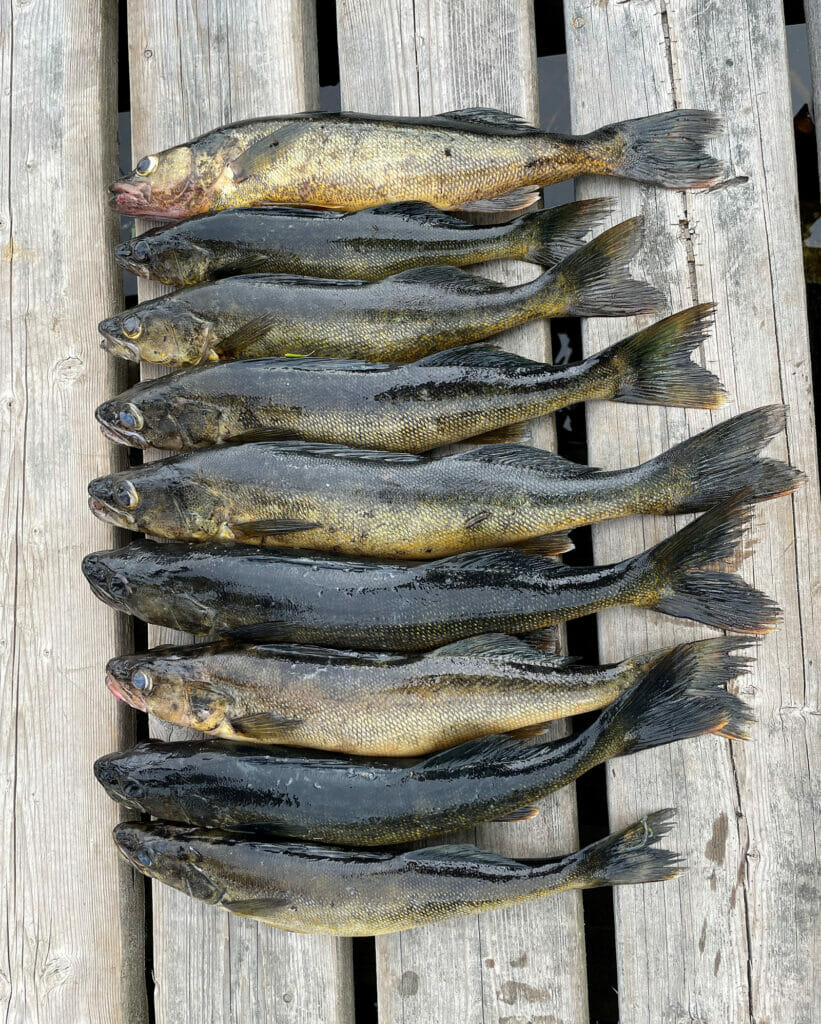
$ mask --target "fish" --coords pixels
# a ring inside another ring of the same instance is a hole
[[[299,355],[409,362],[438,351],[477,341],[535,319],[560,315],[619,316],[659,310],[664,300],[656,288],[629,276],[628,264],[641,246],[642,217],[615,225],[530,282],[509,287],[450,266],[417,267],[375,282],[345,279],[335,280],[279,274],[246,274],[193,286],[146,301],[100,322],[101,346],[117,357],[185,368],[223,359]]]
[[[613,202],[602,197],[530,213],[502,225],[476,225],[424,203],[394,203],[352,213],[271,206],[225,210],[154,228],[113,248],[117,263],[136,275],[180,288],[233,275],[259,272],[293,274],[321,278],[351,278],[373,281],[424,265],[466,266],[488,260],[515,259],[551,268],[576,250],[590,231],[600,226]]]
[[[88,484],[90,510],[101,520],[154,537],[182,541],[218,541],[305,548],[335,554],[414,560],[435,559],[467,551],[516,545],[556,555],[573,547],[565,532],[578,527],[632,514],[671,515],[705,510],[747,487],[752,502],[794,492],[804,475],[782,462],[757,457],[762,448],[787,425],[783,406],[770,406],[744,413],[686,440],[639,466],[608,471],[577,464],[548,451],[515,444],[486,445],[436,458],[304,442],[262,441],[195,451],[96,478]]]
[[[675,189],[711,187],[727,175],[724,164],[707,153],[703,142],[723,132],[723,120],[709,110],[679,109],[613,124],[579,137],[544,132],[511,113],[496,109],[475,107],[424,117],[381,116],[353,112],[331,113],[319,111],[248,120],[222,126],[185,143],[141,158],[131,172],[109,186],[111,206],[122,215],[176,219],[231,208],[274,204],[353,211],[395,202],[420,201],[442,209],[475,212],[505,212],[523,209],[537,201],[541,187],[583,174],[610,175]]]
[[[135,870],[201,901],[284,930],[352,937],[384,934],[521,903],[567,890],[663,881],[680,874],[685,864],[677,855],[655,846],[673,825],[672,810],[650,813],[634,824],[569,856],[521,862],[465,844],[441,845],[403,852],[348,850],[311,844],[279,843],[159,822],[122,822],[112,833],[119,852]]]
[[[364,756],[418,757],[495,732],[541,733],[547,721],[600,709],[631,686],[668,651],[654,651],[608,666],[584,666],[514,637],[490,633],[419,654],[343,651],[304,645],[244,645],[227,642],[163,647],[111,659],[106,666],[106,685],[114,696],[132,707],[167,722],[239,742],[293,746]],[[692,642],[702,662],[713,655],[720,664],[739,643],[721,637]]]
[[[752,721],[747,705],[724,687],[746,664],[729,653],[738,640],[720,638],[725,654],[717,657],[692,647],[679,648],[658,660],[642,678],[600,713],[582,733],[536,745],[531,739],[494,735],[481,737],[417,760],[354,758],[271,745],[254,747],[218,738],[171,742],[151,740],[97,759],[93,773],[110,797],[129,810],[174,822],[347,846],[382,846],[417,841],[491,820],[525,820],[536,814],[534,804],[606,760],[711,732],[727,738],[746,738]]]
[[[780,611],[775,603],[734,574],[704,570],[709,563],[728,558],[739,544],[752,510],[747,495],[741,491],[645,552],[614,564],[592,567],[567,566],[553,559],[509,548],[467,553],[421,563],[320,556],[300,551],[286,553],[250,546],[136,540],[124,548],[88,554],[81,567],[94,595],[112,607],[143,620],[190,633],[251,642],[293,642],[340,648],[397,652],[432,649],[466,637],[489,632],[524,634],[610,607],[633,604],[737,632],[759,634],[774,630]]]
[[[582,361],[561,366],[542,363],[478,343],[433,354],[409,365],[306,357],[277,357],[217,362],[143,381],[97,407],[95,415],[103,434],[112,442],[135,447],[177,451],[252,440],[305,440],[416,454],[483,434],[482,440],[522,440],[528,437],[523,422],[581,401],[608,400],[625,403],[716,409],[727,397],[719,380],[690,357],[704,340],[715,309],[709,302],[686,309],[633,334]]]

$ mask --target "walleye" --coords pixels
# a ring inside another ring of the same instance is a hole
[[[417,757],[494,732],[541,732],[545,722],[598,709],[612,702],[669,651],[654,651],[610,666],[579,666],[514,637],[490,634],[463,640],[430,652],[415,655],[343,651],[299,645],[239,645],[221,642],[180,647],[160,647],[141,653],[113,658],[107,665],[107,687],[118,699],[175,725],[242,742],[298,746],[364,756]],[[690,646],[705,669],[711,658],[722,675],[738,640],[721,637],[695,641]],[[739,671],[743,661],[732,655]]]
[[[242,440],[299,440],[338,443],[354,447],[416,453],[481,434],[521,437],[522,421],[542,416],[576,402],[596,400],[716,409],[726,400],[718,378],[692,360],[691,353],[703,342],[715,307],[703,303],[669,317],[577,363],[557,367],[479,344],[436,353],[411,364],[381,364],[320,358],[269,358],[221,362],[142,381],[117,397],[100,404],[95,414],[104,434],[115,443],[177,451]]]
[[[438,351],[485,338],[535,319],[562,315],[619,316],[658,310],[664,301],[656,288],[631,278],[627,266],[640,247],[642,218],[637,217],[609,229],[531,282],[509,287],[449,266],[420,267],[374,282],[263,274],[249,274],[198,285],[152,299],[99,323],[103,348],[120,357],[181,367],[226,359],[270,356],[301,355],[409,362]]]
[[[512,211],[537,202],[540,187],[583,174],[611,175],[677,189],[715,185],[726,173],[723,164],[706,153],[702,143],[720,133],[724,125],[717,115],[703,110],[676,110],[617,123],[579,137],[546,133],[508,112],[486,108],[468,108],[426,117],[377,116],[372,114],[311,112],[243,121],[218,128],[181,145],[141,158],[132,172],[111,185],[111,205],[123,215],[177,219],[228,208],[273,204],[355,210],[396,202],[421,201],[439,208],[475,211]]]
[[[639,466],[610,472],[579,465],[547,451],[511,444],[488,445],[440,458],[363,450],[304,442],[257,442],[192,452],[98,478],[88,485],[90,508],[100,519],[159,538],[187,541],[236,541],[282,547],[300,546],[334,554],[421,560],[513,544],[558,554],[569,548],[559,534],[583,525],[632,514],[674,514],[704,510],[748,487],[750,500],[758,501],[794,491],[804,476],[782,462],[757,457],[760,451],[785,425],[785,408],[772,406],[741,414],[683,442]]]
[[[745,738],[750,721],[748,707],[723,687],[746,663],[729,655],[719,660],[691,646],[665,654],[636,685],[622,694],[579,735],[542,744],[496,735],[470,741],[409,764],[383,759],[352,759],[272,747],[254,747],[216,739],[166,743],[152,739],[124,752],[106,755],[95,761],[94,774],[112,798],[129,808],[158,818],[202,826],[254,830],[270,835],[352,846],[370,846],[415,841],[494,819],[523,820],[537,812],[531,805],[608,759],[711,732],[730,738]],[[723,638],[726,652],[733,647],[732,639]]]
[[[294,843],[275,843],[159,822],[118,824],[112,832],[119,851],[137,871],[205,902],[288,931],[350,936],[367,936],[390,933],[459,916],[510,906],[570,889],[661,881],[678,876],[684,865],[675,854],[655,847],[672,826],[672,812],[668,810],[648,815],[632,825],[569,856],[520,862],[467,845],[443,845],[399,853],[356,851]]]
[[[250,641],[293,642],[333,647],[398,652],[429,649],[486,632],[527,633],[609,607],[632,604],[692,619],[718,628],[757,634],[775,629],[779,609],[770,599],[733,574],[703,570],[708,563],[729,557],[740,542],[750,511],[748,496],[742,491],[737,497],[717,505],[677,533],[643,553],[614,564],[595,567],[572,567],[548,558],[511,549],[467,553],[426,563],[384,562],[280,553],[250,546],[136,541],[124,548],[87,555],[81,567],[95,594],[112,607],[147,621],[196,634]]]
[[[372,282],[423,265],[465,266],[488,260],[515,259],[552,267],[575,251],[587,233],[599,226],[612,207],[610,199],[592,199],[532,213],[502,225],[479,226],[440,211],[426,203],[397,203],[351,213],[281,207],[231,209],[152,229],[114,247],[116,262],[139,276],[182,287],[237,274],[254,273],[287,273],[323,278],[356,278]]]

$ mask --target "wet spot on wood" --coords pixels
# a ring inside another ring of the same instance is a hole
[[[510,961],[510,966],[516,968],[522,968],[526,966],[528,962],[528,956],[526,952]]]
[[[721,952],[722,951],[718,950],[715,957],[713,970],[714,972],[714,976],[717,976],[721,961]]]
[[[405,971],[401,977],[399,986],[401,995],[406,996],[412,996],[417,993],[419,985],[418,975],[413,971]]]
[[[726,813],[722,812],[713,824],[712,835],[705,848],[705,855],[715,863],[720,865],[724,863],[728,830],[728,818]]]
[[[503,1002],[510,1004],[520,1001],[529,1002],[535,1002],[540,1000],[548,994],[545,991],[534,987],[525,983],[510,980],[502,983],[498,995],[499,999]]]
[[[495,966],[495,960],[492,958],[487,958],[485,961],[485,966],[490,969],[493,969]]]
[[[702,953],[704,952],[706,941],[707,922],[705,918],[702,927],[700,937],[698,943],[699,952]]]

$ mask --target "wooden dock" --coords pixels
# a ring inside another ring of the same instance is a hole
[[[133,153],[151,153],[229,120],[315,108],[319,102],[315,5],[307,0],[207,0],[201,3],[11,0],[0,12],[1,199],[0,480],[2,616],[0,631],[0,870],[6,926],[0,932],[0,1016],[9,1024],[350,1024],[375,1019],[354,991],[362,949],[349,941],[280,932],[193,901],[164,886],[147,886],[119,860],[109,834],[118,813],[92,778],[92,760],[131,741],[136,724],[103,687],[103,664],[132,645],[131,623],[94,599],[79,572],[82,555],[122,540],[86,511],[86,481],[121,465],[125,453],[107,446],[92,417],[96,404],[125,386],[125,367],[99,350],[96,323],[124,302],[111,250],[119,225],[106,205],[105,185],[117,175],[116,71],[119,9],[127,18]],[[573,131],[680,106],[718,109],[729,123],[715,150],[743,180],[708,193],[680,193],[600,179],[579,182],[579,196],[616,195],[619,219],[642,212],[647,224],[640,271],[669,297],[671,311],[711,298],[718,303],[716,329],[702,356],[727,385],[734,400],[718,414],[603,404],[586,413],[590,462],[607,467],[636,464],[716,420],[767,402],[787,403],[789,430],[774,452],[802,468],[810,479],[798,494],[760,507],[738,571],[781,603],[785,622],[761,645],[753,672],[739,682],[759,721],[747,745],[705,737],[608,764],[609,822],[616,828],[657,807],[678,806],[680,827],[670,837],[691,868],[675,882],[615,892],[619,1019],[622,1024],[818,1024],[821,1018],[818,857],[818,671],[821,628],[821,512],[783,11],[777,0],[719,4],[706,0],[564,0]],[[582,901],[578,893],[375,940],[379,1020],[383,1024],[583,1024],[603,965],[587,955]],[[476,105],[499,106],[538,122],[534,9],[530,0],[337,0],[336,25],[343,107],[381,113],[418,114]],[[483,826],[467,838],[502,852],[533,857],[576,848],[577,797],[572,786],[551,799],[531,823]],[[692,626],[626,609],[599,616],[599,652],[606,661],[697,635]],[[632,518],[594,530],[596,561],[611,561],[644,548],[674,528],[670,522]],[[549,334],[541,323],[505,337],[505,345],[536,358],[550,357]],[[593,352],[647,321],[595,321],[585,324],[585,345]],[[821,102],[821,20],[815,0],[807,0],[816,95]],[[486,273],[520,281],[533,267],[487,266]],[[551,445],[553,421],[535,427],[536,443]],[[151,644],[174,635],[150,628]],[[141,281],[141,299],[158,291]]]

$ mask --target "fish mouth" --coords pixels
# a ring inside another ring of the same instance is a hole
[[[113,251],[114,256],[117,263],[132,273],[144,279],[148,279],[150,275],[148,266],[142,261],[136,259],[131,253],[130,247],[127,242],[116,245]]]
[[[104,437],[115,443],[146,449],[149,445],[142,434],[138,431],[129,429],[117,423],[111,422],[102,415],[99,407],[94,413]]]
[[[136,181],[126,178],[111,183],[108,188],[112,195],[109,201],[111,207],[123,215],[130,216],[145,216],[153,214],[150,206],[151,194],[151,184],[147,181]]]
[[[97,518],[116,526],[128,529],[136,529],[136,522],[134,517],[126,511],[121,509],[116,509],[108,503],[93,496],[89,496],[88,504],[91,511]]]
[[[133,362],[140,363],[140,354],[137,345],[132,342],[117,337],[110,332],[99,327],[102,337],[100,343],[100,347],[112,354]]]
[[[135,709],[143,712],[147,712],[147,706],[144,698],[137,693],[127,688],[125,684],[110,672],[106,673],[106,686],[116,699]]]

